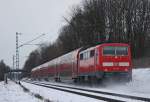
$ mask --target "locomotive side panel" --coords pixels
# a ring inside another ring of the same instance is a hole
[[[94,74],[95,70],[95,49],[93,46],[93,48],[80,52],[80,58],[78,59],[79,61],[79,76],[83,76],[90,75],[92,76]]]
[[[114,77],[114,76],[119,78],[128,79],[130,80],[132,77],[132,73],[131,56],[130,47],[128,44],[116,43],[111,43],[107,44],[104,44],[98,45],[94,47],[92,47],[80,52],[79,63],[79,77],[81,76],[82,78],[87,77],[94,77],[99,79],[103,79],[105,77]],[[94,51],[93,55],[95,55],[92,58],[91,52]]]

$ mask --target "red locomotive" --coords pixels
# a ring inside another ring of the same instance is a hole
[[[54,79],[57,81],[68,80],[80,81],[89,80],[100,80],[108,77],[112,77],[130,80],[132,77],[132,69],[131,56],[130,47],[128,44],[118,43],[105,43],[107,44],[102,44],[91,47],[86,49],[82,48],[78,49],[66,54],[52,60],[44,64],[37,67],[32,70],[31,75],[33,78],[37,78]]]

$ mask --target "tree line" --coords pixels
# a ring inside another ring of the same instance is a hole
[[[3,81],[4,79],[4,74],[11,68],[5,64],[3,60],[1,60],[0,63],[0,81]]]
[[[65,17],[64,18],[67,24],[63,26],[60,30],[59,35],[55,42],[49,44],[45,44],[43,45],[38,49],[30,53],[29,57],[26,61],[24,67],[25,70],[31,71],[31,69],[50,60],[75,49],[79,48],[83,46],[90,46],[102,43],[116,42],[121,43],[128,43],[131,47],[132,52],[132,56],[133,58],[137,58],[143,56],[144,52],[145,52],[147,47],[150,43],[149,41],[150,37],[149,32],[150,34],[150,4],[149,0],[84,0],[81,4],[73,8],[69,18]]]

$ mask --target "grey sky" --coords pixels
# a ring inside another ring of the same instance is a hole
[[[0,59],[4,59],[5,63],[11,66],[12,66],[12,57],[14,53],[15,55],[15,33],[17,32],[21,32],[22,34],[19,38],[20,44],[21,44],[30,40],[31,40],[39,35],[46,32],[46,36],[44,36],[40,39],[32,43],[38,43],[54,41],[57,38],[60,27],[64,24],[63,16],[68,16],[71,11],[72,6],[78,4],[82,1],[80,0],[0,0]],[[28,55],[33,49],[37,48],[37,46],[25,46],[20,49],[20,53],[21,67],[23,66],[24,62]]]

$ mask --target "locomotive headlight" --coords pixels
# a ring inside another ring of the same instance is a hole
[[[129,62],[119,62],[119,66],[129,66]]]
[[[105,66],[113,66],[113,62],[103,62],[102,65]]]

